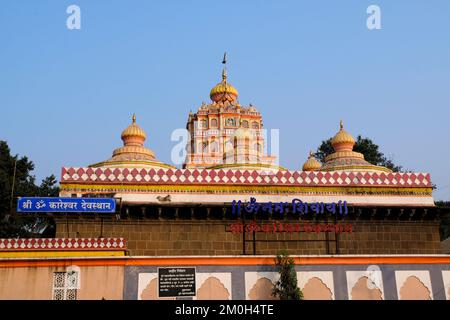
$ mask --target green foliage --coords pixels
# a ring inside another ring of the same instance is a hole
[[[282,251],[277,255],[275,259],[275,263],[277,270],[280,274],[280,279],[276,283],[272,292],[272,295],[281,299],[279,300],[299,300],[303,299],[303,295],[301,291],[298,287],[297,281],[297,277],[295,269],[295,264],[293,259],[289,257],[288,253],[286,251]]]
[[[31,173],[35,168],[34,163],[25,156],[20,158],[18,155],[12,156],[10,149],[6,141],[0,141],[0,237],[36,237],[40,235],[47,236],[51,235],[54,230],[54,222],[47,218],[42,218],[14,215],[18,196],[58,196],[59,192],[56,179],[54,175],[45,178],[40,185],[36,185],[35,178]],[[13,185],[14,169],[16,165],[14,184],[14,192],[11,199],[11,193]]]
[[[392,159],[387,158],[380,150],[379,152],[379,146],[375,144],[372,140],[368,138],[364,138],[360,135],[358,135],[353,149],[355,152],[359,152],[363,154],[365,158],[365,160],[374,165],[380,166],[384,166],[390,169],[395,172],[402,172],[402,166],[398,166],[393,163]],[[315,154],[316,158],[323,163],[325,159],[325,157],[334,152],[331,142],[332,138],[329,139],[324,141],[323,140],[317,151]]]

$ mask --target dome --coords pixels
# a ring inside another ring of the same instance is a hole
[[[236,100],[238,95],[238,91],[230,84],[227,81],[227,74],[225,68],[222,73],[222,81],[212,88],[210,92],[210,97],[212,101],[217,102],[223,101],[227,101],[231,102]]]
[[[120,138],[124,141],[130,138],[135,138],[139,140],[145,141],[146,137],[146,133],[145,132],[141,127],[136,124],[136,117],[134,113],[132,119],[132,124],[127,127],[122,133]]]
[[[305,171],[314,171],[320,169],[322,165],[321,164],[314,156],[313,152],[311,150],[309,156],[307,160],[303,165],[302,170]]]
[[[343,123],[342,119],[340,122],[340,129],[338,133],[332,138],[331,143],[333,147],[336,151],[345,150],[352,150],[355,143],[355,141],[351,134],[344,130]]]
[[[356,142],[352,136],[352,135],[344,130],[342,121],[341,119],[339,132],[332,138],[331,143],[335,151],[336,152],[330,154],[325,157],[323,165],[318,169],[321,171],[359,171],[382,172],[392,172],[391,170],[385,167],[373,165],[365,160],[363,154],[352,150]]]
[[[174,167],[163,163],[156,159],[154,152],[143,145],[146,138],[145,132],[141,127],[136,124],[136,116],[133,115],[132,120],[132,124],[127,127],[121,134],[121,138],[123,141],[123,146],[115,149],[111,158],[110,158],[105,161],[90,165],[90,167],[124,167],[133,168],[137,167],[152,168],[174,168]]]

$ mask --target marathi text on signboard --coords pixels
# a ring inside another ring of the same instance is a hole
[[[314,202],[308,203],[296,198],[291,201],[293,202],[257,202],[256,198],[251,197],[249,202],[245,202],[233,200],[232,203],[232,215],[236,214],[241,215],[241,213],[249,213],[258,214],[266,212],[271,214],[276,213],[282,214],[291,212],[294,214],[304,215],[309,213],[318,215],[326,213],[345,215],[348,215],[348,210],[347,201],[340,200],[337,202],[326,203],[320,202]]]
[[[260,223],[253,221],[245,224],[240,221],[226,226],[226,232],[239,233],[247,232],[280,233],[302,233],[300,232],[309,233],[353,233],[353,225],[348,223],[311,223],[307,222],[299,223],[284,223],[280,222],[264,223]]]
[[[195,268],[193,267],[184,268],[176,267],[171,268],[158,268],[158,285],[159,297],[180,297],[195,296],[196,292],[195,275]]]
[[[27,212],[31,213],[48,212],[62,212],[66,213],[77,212],[84,213],[82,212],[90,213],[94,212],[99,213],[114,213],[116,209],[116,202],[114,198],[75,198],[45,197],[41,198],[37,197],[22,197],[18,199],[17,208],[17,212]]]

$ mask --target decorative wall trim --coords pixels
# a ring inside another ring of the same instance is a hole
[[[91,251],[99,250],[102,251],[109,250],[114,251],[126,249],[126,240],[123,238],[29,238],[27,239],[0,239],[0,252],[19,251],[84,251],[82,250]]]
[[[430,174],[424,173],[401,173],[367,172],[319,172],[252,170],[240,169],[157,169],[135,168],[116,168],[62,167],[61,184],[74,183],[117,183],[169,185],[173,184],[186,185],[206,184],[211,185],[261,185],[304,186],[365,186],[376,187],[380,186],[401,188],[422,187],[431,188]]]
[[[69,263],[81,266],[103,266],[107,265],[124,266],[201,266],[259,266],[263,265],[274,266],[274,256],[251,256],[247,257],[239,256],[187,256],[167,257],[129,256],[127,257],[107,257],[103,258],[95,257],[71,258]],[[296,265],[356,265],[413,264],[443,264],[450,265],[450,255],[382,255],[328,256],[325,255],[321,256],[292,256]],[[55,266],[65,266],[69,262],[64,258],[32,259],[20,258],[22,259],[0,259],[0,267]]]

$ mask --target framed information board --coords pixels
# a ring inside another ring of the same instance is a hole
[[[170,267],[166,268],[158,268],[158,297],[187,297],[196,295],[196,271],[195,267]]]

